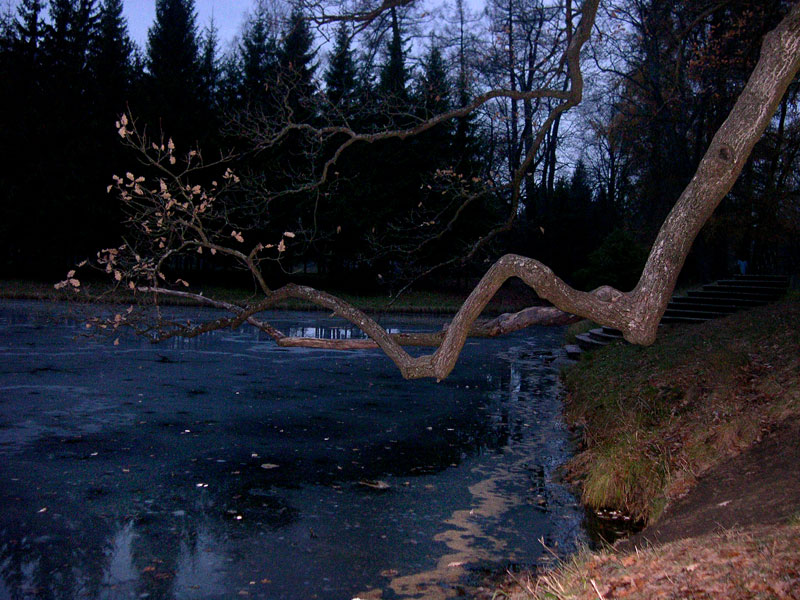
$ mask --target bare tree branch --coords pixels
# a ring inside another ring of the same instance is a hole
[[[189,152],[182,171],[168,179],[160,178],[148,189],[145,177],[128,173],[113,184],[133,213],[133,221],[150,255],[143,258],[131,244],[101,252],[97,264],[119,281],[128,281],[129,287],[153,294],[189,297],[228,311],[231,315],[195,325],[164,322],[156,337],[195,336],[207,331],[249,323],[270,334],[279,345],[342,349],[379,347],[397,366],[405,378],[444,378],[451,372],[469,335],[497,335],[534,324],[566,323],[579,316],[620,330],[629,342],[648,345],[655,340],[657,328],[682,267],[697,234],[735,182],[753,147],[766,129],[788,87],[800,68],[800,1],[774,30],[764,38],[760,59],[731,112],[714,137],[695,174],[663,224],[636,287],[628,293],[605,286],[590,292],[575,291],[540,261],[516,255],[505,255],[491,266],[444,330],[430,334],[392,335],[361,310],[335,296],[312,288],[290,284],[271,291],[258,268],[264,252],[271,249],[278,259],[295,234],[286,231],[278,243],[248,242],[250,250],[240,250],[230,239],[247,248],[242,232],[233,226],[220,195],[238,179],[228,168],[223,186],[213,185],[211,194],[189,181],[199,167],[198,157]],[[173,256],[188,250],[226,254],[251,273],[258,282],[264,299],[242,307],[160,285],[168,279],[161,269]],[[360,328],[371,339],[338,341],[289,337],[255,316],[286,298],[300,298],[325,308]],[[565,55],[571,85],[567,92],[535,91],[562,100],[539,130],[535,142],[514,177],[513,206],[519,201],[519,183],[552,121],[582,99],[583,81],[579,66],[580,50],[589,37],[597,7],[597,0],[584,2],[581,20]],[[478,323],[479,316],[500,287],[511,277],[519,278],[555,307],[534,307],[513,315],[505,315],[487,323]],[[176,164],[173,144],[150,144],[124,119],[119,135],[145,155],[153,151],[148,165],[160,171]],[[370,134],[335,131],[349,136],[344,145],[394,137],[403,138],[425,130],[445,118],[464,115],[467,107],[434,118],[412,129]],[[429,345],[436,348],[432,354],[411,357],[402,347],[409,345]],[[468,105],[473,109],[489,98],[506,94],[507,90],[496,90]],[[76,287],[73,271],[61,285]]]

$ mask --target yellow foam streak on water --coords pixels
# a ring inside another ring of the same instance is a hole
[[[511,468],[499,468],[485,479],[469,487],[473,500],[471,508],[454,511],[443,523],[451,527],[434,536],[434,540],[445,544],[450,551],[439,558],[435,568],[424,572],[393,578],[389,585],[398,596],[408,598],[423,598],[427,600],[443,600],[457,595],[456,585],[464,577],[468,564],[485,561],[514,560],[514,556],[507,549],[507,545],[504,541],[488,535],[482,530],[482,522],[486,520],[496,521],[520,503],[520,498],[502,491],[503,483],[519,476],[511,474],[516,464]],[[381,596],[380,590],[373,590],[356,595],[363,600],[378,600]],[[475,547],[475,540],[481,540],[481,547]]]

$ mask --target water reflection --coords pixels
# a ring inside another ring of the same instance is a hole
[[[362,591],[388,598],[422,594],[430,598],[455,595],[467,569],[510,561],[530,562],[542,553],[537,538],[562,546],[580,536],[581,511],[570,494],[552,482],[552,471],[570,450],[559,417],[557,370],[546,353],[559,345],[559,332],[543,332],[467,346],[463,361],[446,382],[404,382],[380,352],[364,351],[337,354],[280,349],[251,328],[157,346],[122,337],[119,347],[103,340],[75,338],[77,322],[35,329],[29,325],[60,308],[13,303],[0,306],[0,347],[6,348],[0,377],[0,598],[228,598],[240,595],[257,598],[348,598]],[[283,330],[334,330],[313,316],[277,315]],[[441,327],[440,322],[411,319],[389,326],[403,330]],[[375,479],[387,483],[384,490],[362,485]]]
[[[334,340],[343,339],[366,339],[366,334],[358,328],[353,326],[349,327],[337,326],[290,326],[288,329],[288,336],[293,337],[314,338]],[[400,329],[395,327],[390,327],[386,329],[388,333],[393,334],[400,333]]]

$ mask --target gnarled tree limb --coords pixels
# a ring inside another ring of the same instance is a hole
[[[368,315],[337,297],[315,289],[291,284],[275,290],[265,290],[265,299],[248,307],[241,307],[191,294],[150,286],[139,290],[160,294],[189,295],[230,312],[234,315],[196,326],[182,326],[167,332],[162,337],[197,335],[202,332],[248,322],[270,334],[279,345],[339,349],[378,347],[395,363],[405,378],[433,377],[441,380],[451,372],[469,335],[496,335],[534,324],[566,323],[580,316],[620,330],[628,341],[640,344],[652,343],[665,308],[693,242],[702,227],[733,185],[755,145],[767,127],[788,87],[800,68],[800,5],[799,1],[774,31],[765,37],[759,61],[731,112],[714,137],[695,174],[661,227],[637,286],[627,294],[606,286],[589,293],[573,289],[539,261],[516,255],[504,255],[487,272],[471,293],[446,329],[432,334],[390,334]],[[301,298],[326,308],[360,328],[370,340],[325,340],[288,337],[271,326],[256,319],[256,315],[284,298]],[[503,283],[511,277],[518,277],[555,307],[534,307],[513,315],[504,315],[487,323],[477,324],[478,317]],[[571,42],[568,57],[572,82],[570,102],[579,102],[582,84],[577,65],[577,53],[588,32],[581,30]],[[434,353],[417,357],[411,356],[403,349],[404,345],[436,345]],[[589,1],[584,7],[584,18],[594,18],[585,11],[595,5]]]

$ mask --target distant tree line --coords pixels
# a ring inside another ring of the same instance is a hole
[[[510,250],[538,258],[572,282],[587,289],[602,282],[624,287],[633,285],[658,226],[693,173],[712,136],[732,106],[757,58],[762,36],[785,15],[789,2],[611,0],[600,15],[604,30],[620,32],[593,40],[587,77],[600,92],[586,97],[582,113],[551,122],[540,150],[529,164],[523,163],[542,115],[552,108],[552,99],[502,97],[465,116],[433,126],[420,134],[351,145],[319,186],[327,151],[351,135],[410,129],[434,116],[465,105],[492,86],[523,92],[545,86],[566,86],[568,75],[549,50],[566,34],[571,4],[541,0],[488,0],[484,15],[475,15],[459,0],[441,17],[427,17],[406,6],[387,10],[384,18],[357,30],[346,21],[328,25],[331,41],[320,50],[318,32],[304,7],[255,2],[234,45],[223,53],[214,23],[198,27],[193,0],[156,0],[156,16],[143,51],[130,40],[119,0],[21,0],[15,11],[4,15],[0,35],[0,76],[7,91],[0,98],[0,273],[4,276],[60,276],[67,267],[120,240],[126,213],[106,190],[113,174],[124,175],[136,158],[122,146],[114,122],[128,112],[158,145],[171,140],[183,153],[195,148],[208,163],[225,154],[242,181],[229,197],[231,216],[249,224],[248,234],[275,240],[287,229],[298,234],[275,268],[369,286],[388,283],[393,289],[461,256],[470,256],[464,271],[477,273],[483,261]],[[731,194],[700,238],[688,275],[703,280],[729,271],[737,258],[760,270],[787,271],[797,268],[799,118],[796,81]],[[299,127],[285,132],[286,123],[342,130],[323,139],[308,137]],[[518,203],[505,189],[522,172]],[[504,231],[486,244],[476,244],[492,228]]]
[[[541,167],[531,174],[524,213],[517,223],[516,250],[539,258],[586,290],[605,282],[627,290],[636,283],[646,253],[661,223],[694,173],[713,136],[733,106],[757,60],[762,38],[790,8],[790,2],[745,0],[718,3],[707,0],[614,0],[601,4],[600,30],[615,33],[598,38],[591,49],[587,76],[594,85],[584,101],[579,123],[553,125],[541,159]],[[707,281],[738,269],[737,260],[747,261],[750,271],[797,273],[798,242],[798,144],[800,137],[798,82],[794,81],[785,97],[774,122],[756,148],[735,186],[699,237],[683,275],[690,281]],[[507,15],[505,31],[516,32],[516,41],[532,58],[530,22],[514,15],[537,15],[511,0],[500,2]],[[556,149],[575,143],[582,148],[571,174],[558,176],[562,164]],[[526,82],[528,62],[515,59],[506,71]]]

